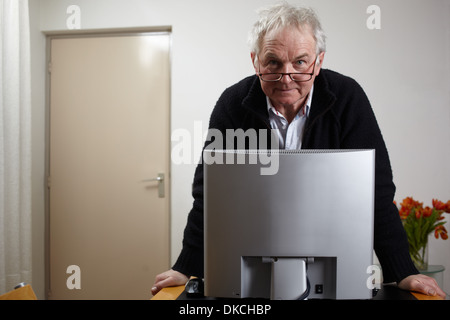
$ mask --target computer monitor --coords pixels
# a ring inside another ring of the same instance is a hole
[[[372,292],[367,284],[369,276],[368,269],[372,264],[373,250],[375,150],[204,150],[204,231],[205,249],[204,276],[205,296],[231,298],[310,299],[368,299],[372,297]]]

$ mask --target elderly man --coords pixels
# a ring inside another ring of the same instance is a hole
[[[352,79],[332,71],[322,69],[325,52],[325,37],[318,19],[312,10],[281,4],[263,10],[250,35],[251,57],[256,74],[244,79],[226,90],[219,99],[211,115],[210,128],[223,132],[227,129],[276,129],[280,149],[376,149],[375,223],[374,238],[374,248],[382,267],[385,282],[397,282],[400,288],[445,297],[445,293],[441,290],[433,279],[419,274],[410,259],[406,237],[393,200],[395,189],[387,150],[369,102],[361,87]],[[193,190],[194,202],[184,234],[183,247],[181,254],[172,269],[157,276],[152,291],[153,295],[164,287],[185,284],[189,276],[203,277],[203,170],[200,164],[196,170]]]

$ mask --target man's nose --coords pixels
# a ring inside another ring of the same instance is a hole
[[[289,73],[283,73],[281,78],[280,81],[280,82],[284,83],[288,83],[292,82],[292,80]]]
[[[292,80],[290,76],[290,73],[295,72],[295,69],[290,65],[284,65],[281,72],[283,73],[282,77],[280,80],[281,82],[286,83],[292,82]]]

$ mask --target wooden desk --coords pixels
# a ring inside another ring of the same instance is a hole
[[[26,285],[24,285],[18,288],[4,294],[0,295],[0,300],[37,300],[37,298],[30,284]]]
[[[153,300],[176,300],[184,290],[186,286],[177,286],[175,287],[168,287],[161,290],[154,296],[150,299]]]
[[[413,292],[410,293],[415,296],[418,300],[445,300],[439,296],[430,296],[419,293]]]
[[[178,286],[176,287],[171,287],[165,288],[163,289],[150,299],[153,300],[176,300],[183,292],[185,288],[185,286]],[[439,296],[430,296],[414,292],[410,292],[410,294],[418,300],[445,300]],[[393,299],[398,299],[400,300],[402,298],[395,298]],[[402,289],[398,289],[396,290],[400,290]]]

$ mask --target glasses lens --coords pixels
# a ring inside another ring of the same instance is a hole
[[[268,73],[266,74],[262,74],[260,75],[262,80],[265,81],[278,81],[281,77],[281,75],[276,73]]]
[[[303,73],[301,74],[292,73],[291,76],[292,80],[297,81],[301,81],[299,82],[305,81],[309,81],[311,78],[312,77],[311,74],[308,73],[304,74]]]

